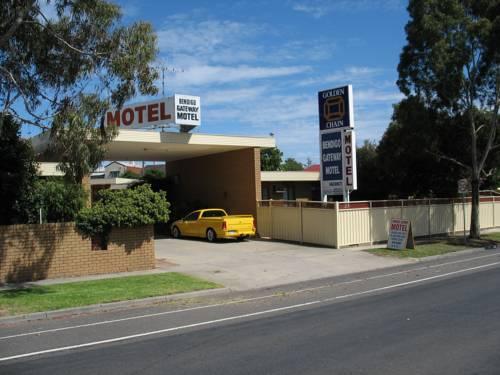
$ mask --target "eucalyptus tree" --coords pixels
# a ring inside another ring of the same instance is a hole
[[[468,125],[469,159],[466,163],[441,152],[438,156],[461,167],[471,181],[472,203],[470,238],[480,238],[479,215],[479,192],[481,179],[495,173],[495,169],[487,170],[487,160],[500,146],[499,138],[497,133],[500,89],[499,55],[500,37],[500,0],[410,0],[408,8],[410,20],[406,26],[407,42],[403,49],[398,67],[399,75],[398,85],[404,94],[421,98],[427,107],[432,108],[449,116],[464,119]]]
[[[151,25],[145,22],[136,22],[129,25],[121,25],[121,12],[119,6],[104,0],[5,0],[0,2],[0,123],[7,113],[22,123],[50,132],[53,149],[60,157],[61,167],[72,182],[79,182],[83,176],[93,170],[104,155],[105,145],[117,132],[104,126],[103,118],[106,108],[122,106],[125,101],[138,94],[151,95],[157,92],[154,83],[158,75],[151,64],[157,55],[156,36]]]

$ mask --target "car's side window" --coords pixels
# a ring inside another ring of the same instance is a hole
[[[223,211],[219,210],[210,210],[212,211],[207,211],[203,212],[202,217],[205,218],[217,217],[221,217],[225,216],[225,213]]]
[[[198,219],[199,213],[200,212],[194,212],[186,216],[183,220],[186,221],[196,221]]]

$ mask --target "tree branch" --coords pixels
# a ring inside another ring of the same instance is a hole
[[[13,108],[10,108],[10,113],[15,117],[21,121],[23,123],[29,124],[37,127],[41,129],[46,130],[50,129],[50,127],[44,125],[38,122],[35,122],[19,115]]]
[[[454,158],[444,155],[440,153],[432,152],[434,151],[427,150],[427,152],[435,156],[439,159],[444,159],[453,163],[465,169],[470,172],[472,169],[471,167],[465,164]]]
[[[495,90],[495,103],[493,113],[493,117],[491,120],[489,137],[483,154],[479,164],[479,170],[483,169],[487,158],[493,146],[494,141],[496,136],[497,120],[500,102],[499,98],[500,84],[500,77],[497,70]]]
[[[4,35],[0,36],[0,46],[1,46],[9,40],[23,22],[23,20],[30,7],[26,7],[21,10],[15,20],[7,31]]]
[[[35,21],[31,21],[28,23],[33,23],[38,25],[46,29],[54,37],[70,49],[83,55],[98,57],[106,55],[109,55],[109,53],[99,52],[87,52],[80,49],[72,45],[68,42],[62,37],[52,30],[50,26],[49,21],[40,9],[37,6],[36,10],[38,13],[44,20],[47,23],[45,24]]]

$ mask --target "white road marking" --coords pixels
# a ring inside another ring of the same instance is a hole
[[[221,303],[176,310],[156,313],[147,314],[129,317],[71,326],[28,332],[0,337],[0,340],[4,340],[27,336],[56,332],[88,327],[110,324],[133,320],[142,319],[191,311],[220,307],[229,305],[249,302],[277,297],[280,295],[274,294],[263,296],[237,300]],[[373,276],[362,279],[356,279],[338,283],[324,285],[292,291],[286,293],[295,294],[313,291],[328,288],[333,286],[350,284],[370,280],[382,278],[422,270],[471,261],[500,255],[499,253],[495,253],[461,260],[420,267],[391,273]]]
[[[459,270],[443,274],[425,278],[373,289],[324,299],[267,310],[218,319],[169,328],[136,334],[98,341],[38,351],[0,358],[0,362],[4,362],[10,360],[36,356],[39,355],[101,345],[143,337],[159,334],[177,331],[190,328],[210,325],[218,323],[247,318],[257,316],[304,307],[347,298],[410,285],[457,274],[493,266],[500,265],[500,261],[479,266]]]
[[[396,272],[373,276],[361,279],[355,279],[343,282],[333,284],[329,284],[316,287],[307,288],[294,291],[294,293],[298,293],[312,291],[330,287],[337,285],[351,284],[369,280],[384,278],[396,275],[404,274],[406,273],[440,267],[448,265],[461,263],[468,262],[474,260],[492,257],[499,257],[500,253],[495,253],[482,256],[465,259],[450,262],[446,262],[433,265],[424,266]]]
[[[327,302],[339,299],[343,299],[347,298],[371,293],[400,287],[410,285],[427,281],[452,275],[474,270],[476,270],[496,265],[500,265],[500,262],[495,262],[484,265],[469,268],[455,271],[433,276],[401,283],[391,285],[377,288],[365,291],[357,292],[335,297],[328,298],[323,300],[323,302]]]
[[[246,302],[248,302],[276,297],[275,294],[232,301],[222,303],[200,306],[189,308],[169,311],[156,313],[153,313],[135,316],[117,319],[101,321],[97,322],[57,328],[44,330],[35,331],[12,335],[0,337],[0,340],[15,338],[46,333],[56,332],[80,328],[90,327],[95,326],[115,323],[132,320],[141,319],[159,316],[198,310],[218,307]]]
[[[217,323],[257,316],[282,311],[304,307],[310,305],[321,303],[320,300],[294,305],[251,313],[224,318],[208,321],[196,323],[175,327],[125,336],[110,339],[69,346],[56,348],[23,354],[0,358],[0,362],[16,359],[30,357],[38,355],[63,351],[94,346],[122,341],[169,332],[172,332],[184,329],[215,324]]]

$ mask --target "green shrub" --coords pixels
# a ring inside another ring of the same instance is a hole
[[[78,213],[76,220],[76,228],[86,237],[100,237],[106,239],[113,227],[134,227],[153,224],[161,222],[167,222],[169,217],[169,204],[166,199],[166,194],[164,191],[160,192],[153,192],[150,185],[144,184],[131,189],[117,190],[103,190],[99,192],[97,201],[93,203],[92,207],[85,208]]]
[[[31,210],[37,175],[37,165],[35,155],[30,141],[26,140],[21,137],[21,124],[6,112],[0,112],[0,195],[1,199],[0,208],[0,225],[5,225],[17,223],[25,223],[30,221]]]
[[[57,178],[50,178],[46,179],[39,179],[36,182],[33,202],[32,207],[32,212],[30,221],[34,222],[38,222],[39,218],[39,209],[42,208],[42,218],[44,222],[63,222],[74,221],[78,212],[84,207],[87,195],[82,186],[70,183]]]

